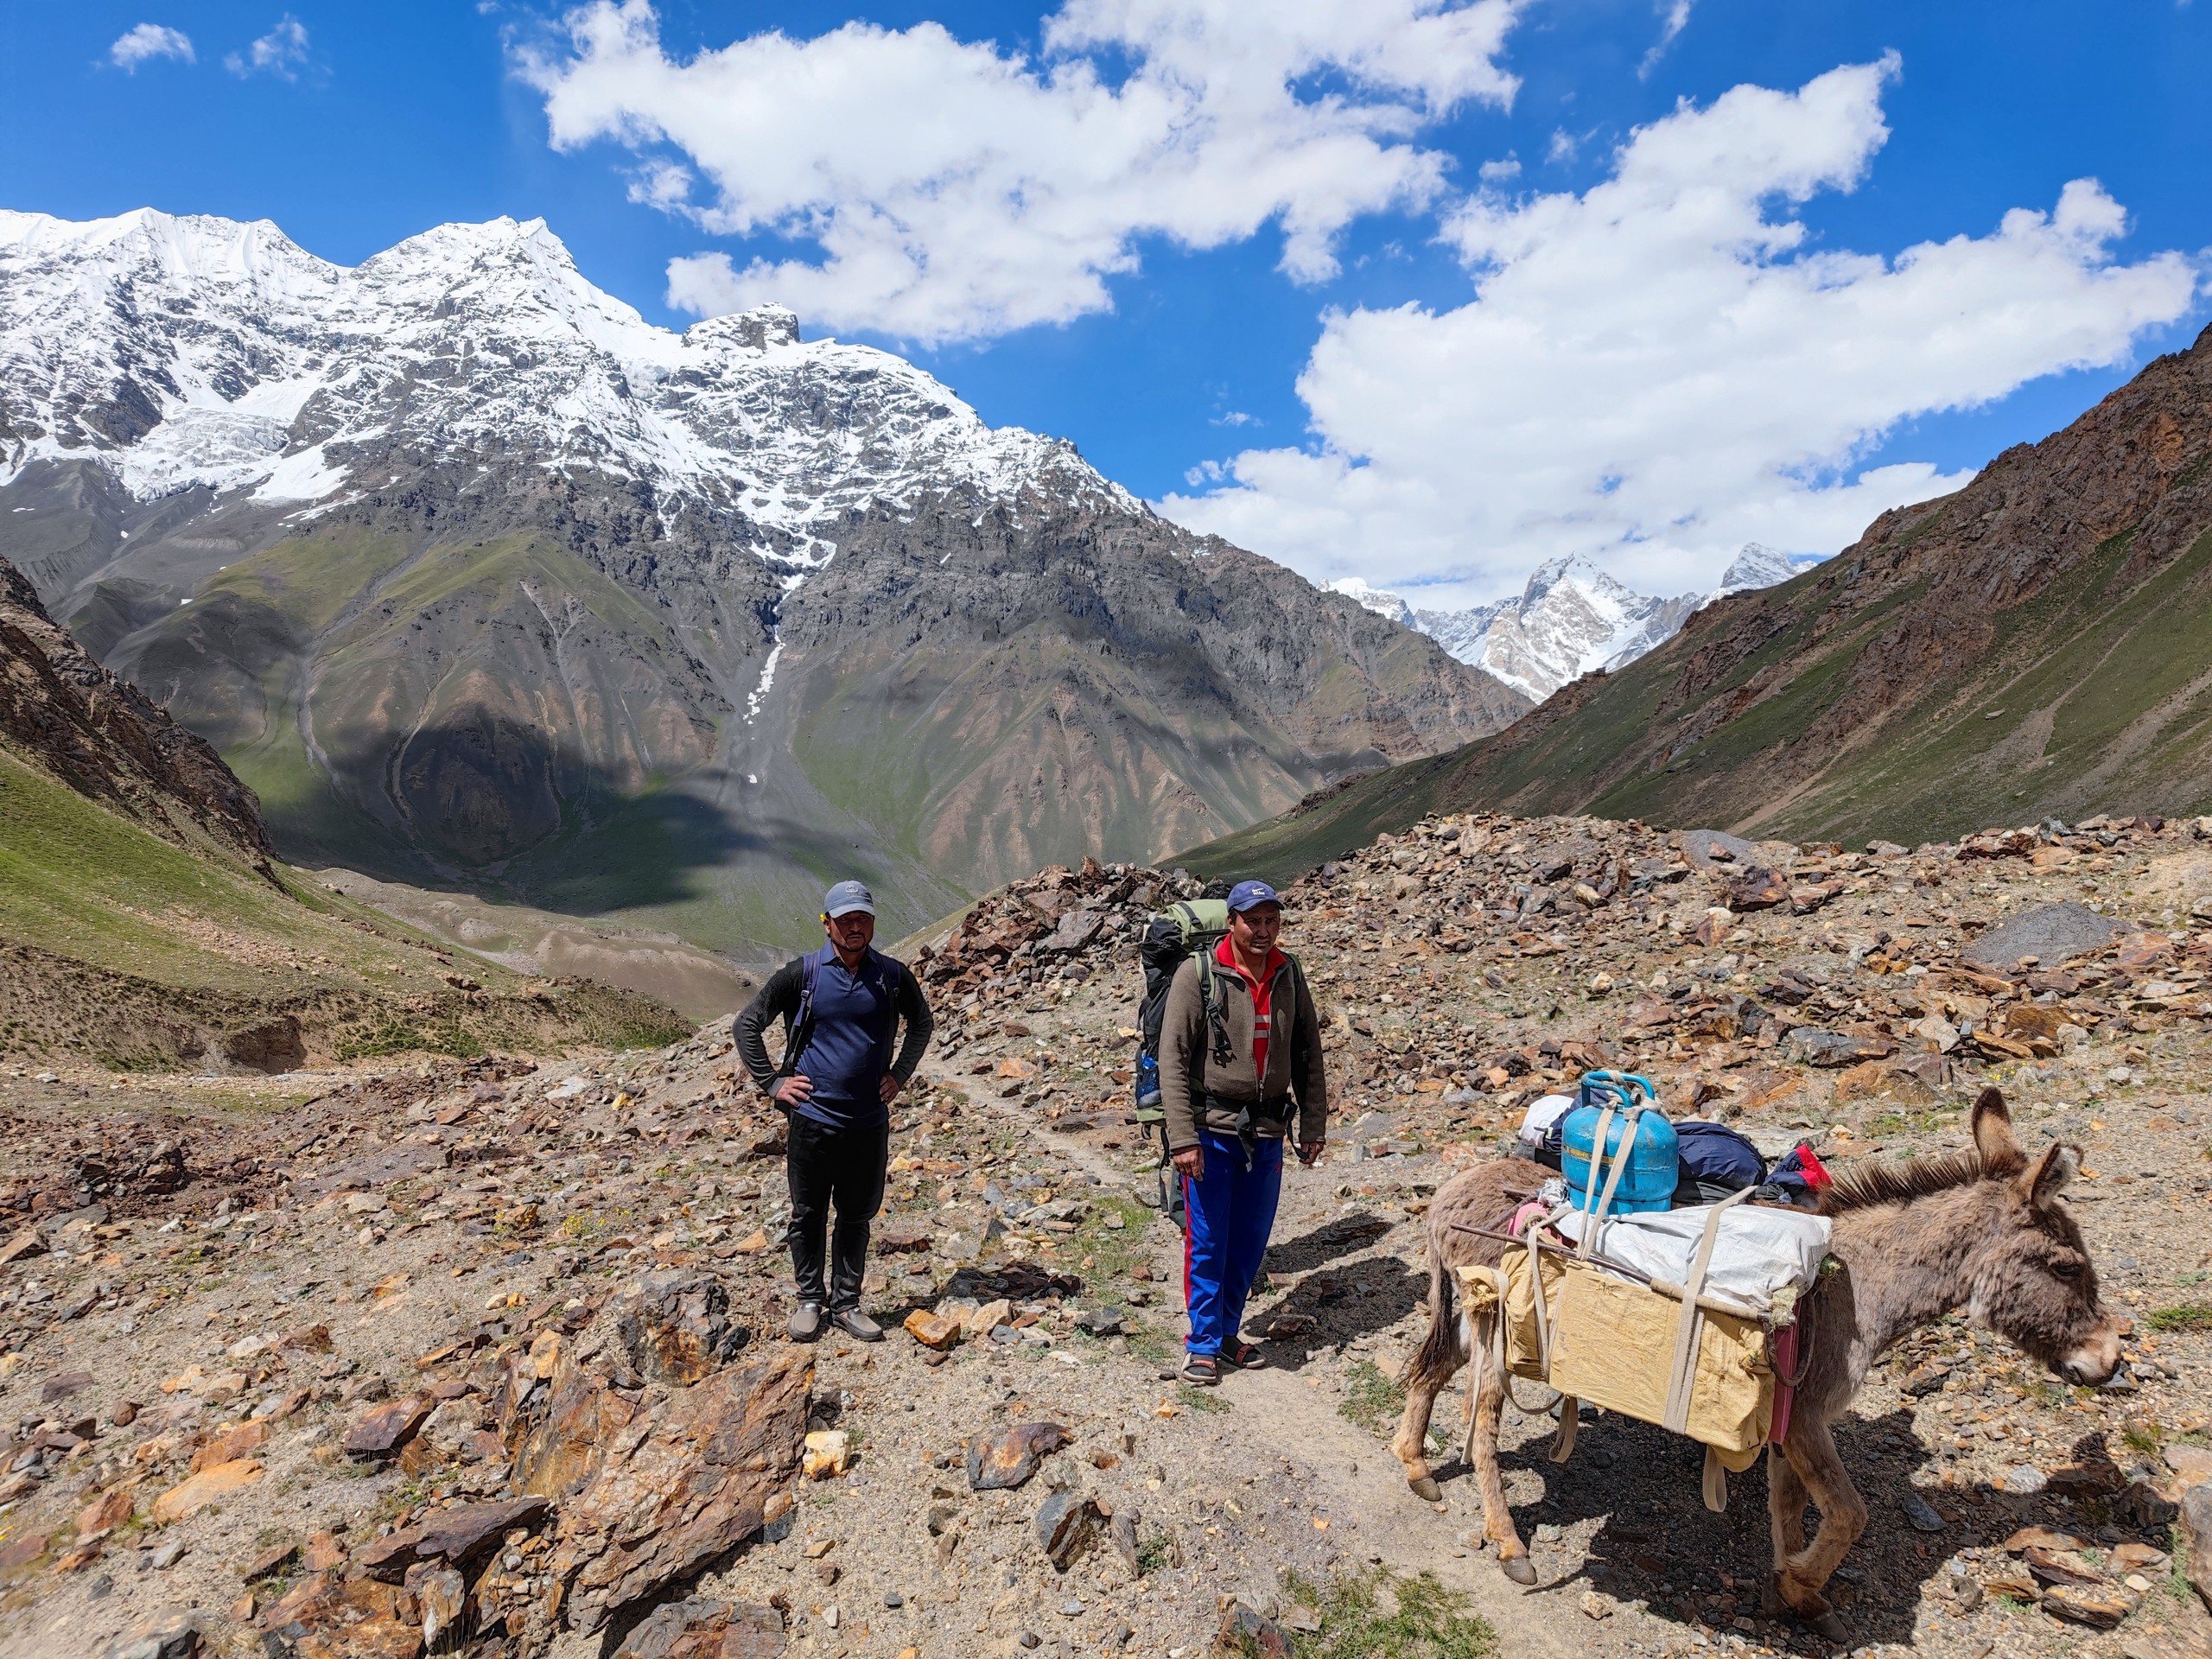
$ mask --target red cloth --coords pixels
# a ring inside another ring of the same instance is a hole
[[[1231,941],[1225,936],[1216,947],[1215,957],[1217,964],[1236,974],[1250,988],[1254,1008],[1254,1033],[1253,1052],[1255,1073],[1263,1089],[1271,1032],[1271,990],[1278,969],[1287,961],[1279,950],[1270,946],[1262,980],[1256,982],[1241,968]]]

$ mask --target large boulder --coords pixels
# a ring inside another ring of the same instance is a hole
[[[559,1400],[532,1440],[539,1470],[587,1470],[570,1496],[560,1500],[554,1567],[571,1582],[564,1609],[569,1628],[588,1634],[602,1627],[614,1610],[689,1577],[793,1508],[791,1486],[800,1459],[813,1376],[810,1349],[779,1346],[749,1364],[728,1366],[672,1395],[651,1413],[588,1406],[589,1383],[574,1379],[566,1411]],[[565,1432],[620,1420],[621,1427],[586,1451],[555,1444]]]
[[[619,1299],[612,1311],[615,1334],[632,1367],[645,1379],[681,1386],[695,1383],[734,1357],[747,1340],[750,1333],[731,1318],[728,1292],[722,1281],[712,1274],[695,1269],[669,1269],[648,1273]]]

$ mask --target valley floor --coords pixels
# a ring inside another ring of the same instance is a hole
[[[1999,1081],[2032,1147],[2054,1133],[2083,1144],[2088,1168],[2073,1193],[2110,1299],[2135,1319],[2123,1387],[2069,1389],[1955,1316],[1901,1347],[1872,1376],[1838,1436],[1874,1521],[1840,1583],[1854,1643],[1941,1656],[2212,1655],[2182,1560],[2153,1571],[2115,1630],[2065,1623],[2036,1603],[2005,1542],[2030,1524],[2077,1534],[2094,1562],[2130,1541],[2171,1551],[2182,1533],[2122,1487],[2173,1492],[2212,1473],[2212,1020],[2189,907],[2212,887],[2212,854],[2182,825],[2025,838],[1989,857],[1735,847],[1590,821],[1453,821],[1370,849],[1289,893],[1289,931],[1321,996],[1340,1114],[1323,1165],[1292,1173],[1251,1329],[1271,1363],[1203,1393],[1160,1379],[1179,1346],[1179,1240],[1150,1207],[1151,1157],[1120,1110],[1139,978],[1127,924],[1173,882],[1150,871],[1063,872],[988,900],[924,962],[944,1037],[901,1112],[868,1302],[893,1331],[880,1347],[829,1340],[813,1351],[811,1424],[846,1434],[847,1470],[798,1484],[796,1507],[667,1592],[778,1608],[793,1654],[1211,1654],[1225,1596],[1280,1620],[1302,1654],[1478,1652],[1483,1622],[1503,1654],[1651,1655],[1827,1648],[1758,1610],[1767,1549],[1763,1476],[1738,1476],[1726,1514],[1701,1508],[1694,1448],[1618,1418],[1591,1422],[1568,1465],[1545,1461],[1549,1419],[1509,1420],[1508,1487],[1541,1580],[1522,1592],[1484,1555],[1471,1483],[1447,1461],[1440,1508],[1412,1497],[1388,1452],[1398,1366],[1423,1331],[1422,1213],[1437,1186],[1510,1134],[1526,1099],[1600,1060],[1651,1074],[1675,1116],[1726,1116],[1767,1147],[1810,1138],[1834,1161],[1956,1146],[1974,1091]],[[124,1077],[82,1070],[0,1077],[0,1198],[16,1215],[0,1270],[0,1414],[18,1448],[0,1491],[0,1653],[94,1655],[163,1609],[195,1609],[204,1651],[412,1654],[435,1576],[382,1586],[370,1570],[380,1535],[509,1495],[511,1442],[530,1425],[514,1382],[594,1350],[624,1292],[656,1270],[716,1274],[751,1338],[732,1364],[782,1351],[786,1299],[777,1122],[739,1083],[724,1025],[671,1048],[552,1062],[435,1059],[268,1078]],[[588,1637],[559,1629],[557,1586],[584,1544],[536,1522],[510,1529],[476,1593],[512,1633],[465,1650],[613,1654],[636,1613]],[[2064,898],[2139,927],[2078,961],[1997,972],[1962,959],[1991,921]],[[972,1491],[965,1443],[1039,1421],[1065,1426],[1070,1443],[1017,1489]],[[1060,1572],[1041,1548],[1034,1518],[1062,1491],[1092,1502],[1096,1537]],[[911,1310],[970,1311],[975,1334],[939,1355],[896,1327]],[[408,1400],[435,1412],[378,1456],[360,1426]],[[2120,1485],[2068,1483],[2101,1446]],[[1407,1645],[1424,1618],[1465,1647]],[[632,1392],[649,1414],[680,1392],[648,1381]],[[1459,1606],[1434,1612],[1424,1573]]]

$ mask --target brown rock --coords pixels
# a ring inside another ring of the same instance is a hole
[[[37,1227],[26,1227],[14,1234],[4,1246],[0,1246],[0,1267],[45,1254],[48,1248],[41,1231]]]
[[[2048,1490],[2057,1496],[2076,1499],[2108,1496],[2119,1493],[2127,1483],[2125,1476],[2113,1462],[2103,1458],[2088,1458],[2052,1469],[2048,1476]]]
[[[632,1630],[615,1652],[614,1659],[778,1659],[787,1649],[783,1615],[773,1607],[693,1599],[661,1605]]]
[[[326,1354],[332,1351],[333,1343],[327,1326],[321,1323],[315,1323],[300,1328],[282,1337],[277,1344],[280,1349]]]
[[[979,1435],[970,1440],[967,1450],[967,1473],[972,1491],[1018,1489],[1033,1477],[1043,1458],[1067,1445],[1070,1434],[1064,1426],[1049,1421],[1017,1424],[995,1435]]]
[[[116,1489],[100,1496],[79,1512],[74,1523],[75,1535],[80,1540],[111,1530],[129,1520],[134,1510],[132,1492],[126,1489]]]
[[[2004,1023],[2007,1034],[2024,1039],[2040,1037],[2056,1039],[2061,1027],[2069,1022],[2069,1016],[2062,1007],[2030,1003],[2014,1003],[2006,1008]]]
[[[2107,1583],[2094,1586],[2056,1585],[2044,1592],[2041,1603],[2045,1611],[2067,1621],[2084,1624],[2098,1629],[2113,1629],[2123,1622],[2142,1605],[2142,1593],[2124,1584]]]
[[[416,1526],[396,1531],[363,1548],[359,1558],[363,1572],[385,1582],[399,1581],[417,1561],[442,1561],[456,1567],[468,1567],[496,1548],[509,1530],[535,1525],[547,1513],[548,1503],[543,1497],[531,1497],[471,1504],[436,1511]]]
[[[717,1276],[702,1270],[678,1268],[648,1273],[618,1299],[613,1310],[613,1329],[636,1370],[651,1380],[683,1386],[696,1382],[727,1362],[747,1342],[749,1333],[731,1317],[728,1288]]]
[[[1214,1659],[1293,1659],[1294,1651],[1289,1636],[1282,1628],[1240,1600],[1231,1601],[1224,1610],[1211,1651]]]
[[[588,1633],[600,1628],[612,1611],[692,1573],[791,1508],[789,1484],[799,1460],[813,1374],[809,1349],[783,1346],[747,1364],[728,1366],[669,1398],[644,1427],[602,1450],[599,1467],[582,1489],[561,1503],[557,1550],[575,1567],[565,1611],[570,1628]]]
[[[0,1573],[14,1573],[34,1561],[46,1552],[50,1535],[43,1532],[26,1534],[0,1544]]]
[[[2104,1582],[2104,1574],[2077,1553],[2070,1550],[2056,1550],[2032,1544],[2019,1552],[2023,1563],[2039,1581],[2052,1585],[2094,1586]]]
[[[2188,1580],[2208,1608],[2212,1610],[2212,1481],[2192,1485],[2181,1497],[2180,1524],[2188,1542]]]
[[[425,1645],[435,1645],[461,1618],[468,1586],[462,1574],[451,1567],[420,1561],[408,1571],[404,1586],[420,1616],[423,1638]]]
[[[302,1552],[302,1564],[310,1573],[333,1573],[342,1569],[347,1559],[346,1547],[330,1531],[324,1530],[311,1535]]]
[[[374,1408],[356,1423],[345,1438],[342,1447],[348,1455],[371,1461],[392,1458],[417,1431],[435,1404],[429,1394],[417,1394]]]
[[[1771,908],[1789,902],[1790,896],[1789,883],[1771,868],[1756,867],[1747,871],[1730,886],[1729,908],[1738,912],[1752,912]]]
[[[221,1429],[195,1452],[191,1463],[191,1472],[197,1473],[211,1466],[240,1459],[264,1445],[270,1438],[270,1427],[265,1420],[253,1420]]]
[[[637,1408],[607,1385],[606,1380],[569,1361],[557,1370],[550,1383],[551,1396],[543,1419],[527,1431],[514,1454],[510,1478],[516,1491],[543,1497],[556,1503],[600,1473],[608,1447],[637,1415]]]
[[[874,1230],[871,1242],[877,1254],[917,1253],[928,1250],[934,1242],[931,1230],[919,1223],[899,1222],[882,1225]]]
[[[1836,1096],[1838,1100],[1868,1099],[1915,1105],[1934,1104],[1942,1096],[1917,1076],[1891,1063],[1872,1059],[1852,1066],[1839,1074],[1836,1083]]]
[[[956,1345],[963,1333],[958,1319],[933,1313],[925,1309],[918,1308],[911,1311],[902,1326],[911,1337],[925,1348],[943,1351]]]
[[[151,1517],[156,1525],[167,1525],[191,1515],[201,1508],[261,1479],[263,1465],[251,1459],[240,1459],[201,1469],[179,1485],[162,1494],[152,1506]]]
[[[288,1570],[299,1562],[301,1549],[297,1542],[288,1542],[273,1547],[250,1560],[240,1571],[241,1580],[251,1585]]]

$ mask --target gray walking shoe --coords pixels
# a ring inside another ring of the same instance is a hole
[[[801,1301],[787,1322],[787,1335],[792,1341],[809,1342],[816,1340],[822,1333],[825,1321],[824,1309],[820,1304]]]
[[[830,1322],[844,1333],[856,1340],[871,1343],[882,1341],[885,1335],[880,1325],[856,1307],[833,1310],[829,1315]]]

